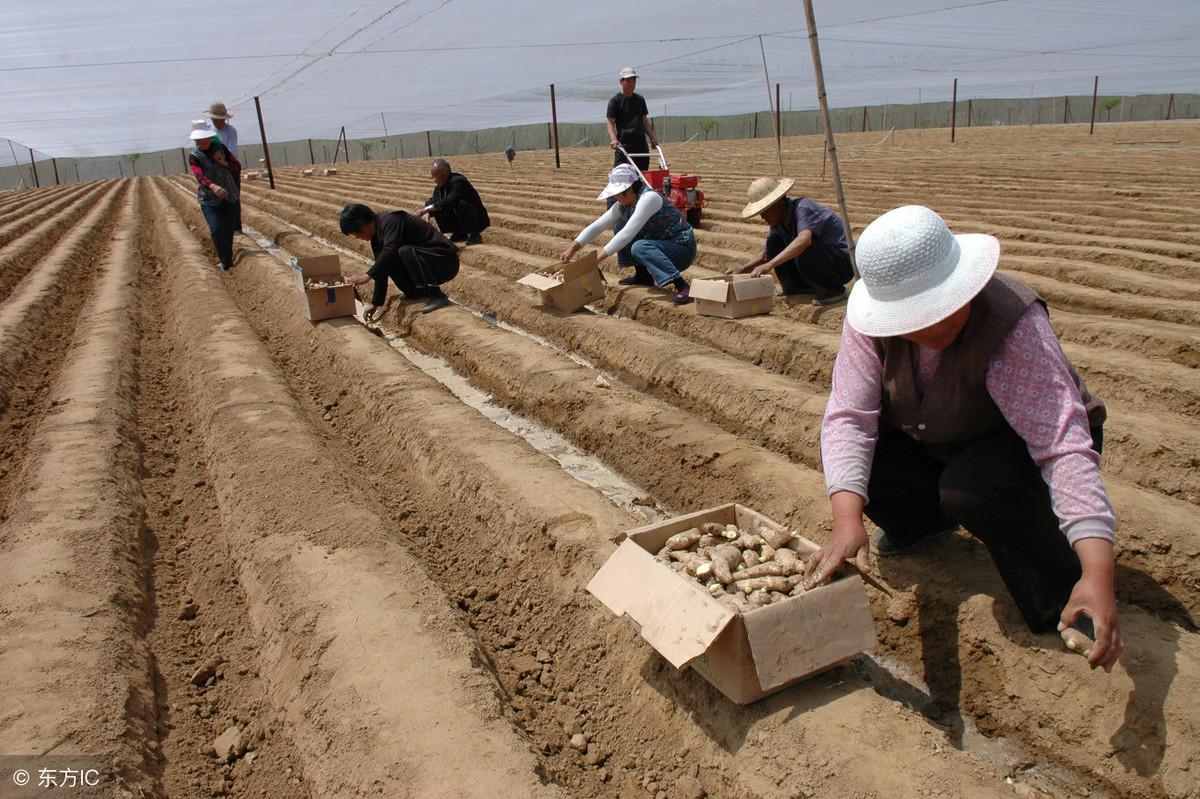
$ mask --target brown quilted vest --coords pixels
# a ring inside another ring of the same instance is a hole
[[[986,378],[989,363],[1023,313],[1034,302],[1045,303],[1030,287],[1012,277],[996,274],[972,302],[969,320],[955,341],[944,351],[935,373],[922,398],[916,390],[917,345],[898,337],[873,339],[883,365],[882,420],[921,442],[935,458],[945,461],[970,444],[1007,427],[1007,422],[987,391]],[[1079,390],[1091,428],[1102,425],[1106,417],[1104,405],[1098,397],[1093,397],[1068,360],[1071,375]]]

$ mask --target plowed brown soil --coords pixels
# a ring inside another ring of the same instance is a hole
[[[110,760],[119,796],[416,796],[1060,796],[1199,797],[1200,751],[1200,451],[1200,125],[1171,123],[1172,146],[1117,144],[1163,137],[1158,126],[962,130],[953,148],[937,130],[840,137],[850,214],[857,228],[902,202],[931,204],[958,230],[991,232],[1003,241],[1002,266],[1044,295],[1067,352],[1110,408],[1103,467],[1120,521],[1117,582],[1128,652],[1112,675],[1092,673],[1053,636],[1029,635],[982,548],[962,535],[876,567],[895,595],[869,589],[881,644],[875,651],[745,709],[731,705],[692,672],[677,673],[583,590],[619,532],[641,520],[466,404],[403,355],[414,348],[442,360],[496,403],[557,433],[631,482],[668,514],[736,499],[822,539],[829,525],[817,441],[843,310],[781,300],[772,316],[733,321],[699,317],[657,290],[610,288],[592,308],[567,316],[540,309],[514,279],[549,262],[596,213],[608,151],[566,151],[559,171],[548,152],[454,158],[485,196],[494,222],[447,289],[458,306],[425,317],[393,297],[383,318],[390,342],[348,319],[313,325],[299,315],[287,257],[340,252],[345,273],[361,270],[370,249],[337,233],[336,213],[346,201],[413,209],[430,194],[427,160],[339,164],[336,177],[279,172],[276,190],[247,181],[244,221],[261,239],[237,238],[238,267],[221,275],[188,181],[172,178],[23,192],[0,209],[0,754],[92,754]],[[739,214],[749,179],[775,170],[769,141],[672,146],[673,172],[696,172],[709,199],[692,277],[712,274],[755,253],[764,230]],[[806,193],[832,204],[819,138],[785,140],[785,163]],[[587,736],[584,752],[568,745],[575,731]]]

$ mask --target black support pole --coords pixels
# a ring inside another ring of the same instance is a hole
[[[272,190],[276,189],[274,178],[269,149],[261,108],[259,96],[255,96],[255,100],[256,110],[260,131],[261,140],[263,148],[265,162],[268,174],[269,185]]]
[[[559,135],[557,121],[555,91],[554,84],[550,84],[550,94],[552,114],[552,137],[555,153],[556,169],[561,167],[559,144]]]

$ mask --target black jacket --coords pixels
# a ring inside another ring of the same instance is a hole
[[[427,206],[431,206],[434,213],[451,207],[459,202],[464,202],[476,208],[479,214],[480,222],[480,231],[490,226],[490,218],[479,194],[467,178],[460,173],[452,172],[446,182],[440,186],[435,187],[432,198],[427,202]]]

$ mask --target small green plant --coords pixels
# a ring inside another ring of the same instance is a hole
[[[1111,111],[1121,103],[1121,98],[1106,98],[1101,103],[1101,105],[1104,109],[1106,113],[1106,121],[1111,120]]]
[[[712,130],[717,126],[718,122],[716,119],[710,118],[699,121],[699,126],[703,132],[705,140],[707,141]]]
[[[135,177],[136,175],[136,162],[140,159],[141,155],[140,153],[131,153],[126,155],[126,157],[129,161],[131,165],[131,171]]]
[[[360,142],[360,145],[363,152],[363,156],[364,160],[370,160],[370,154],[376,143],[376,142],[369,140]]]

